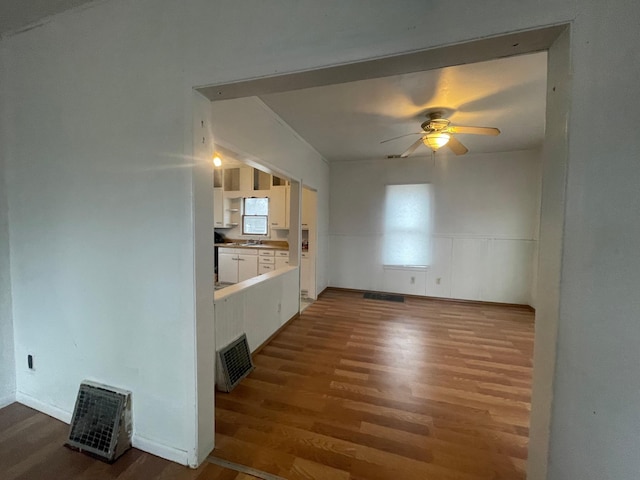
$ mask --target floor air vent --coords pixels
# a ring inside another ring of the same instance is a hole
[[[254,369],[245,333],[243,335],[222,349],[218,353],[218,380],[217,385],[219,389],[225,392],[229,392],[245,377]]]
[[[92,382],[84,381],[80,385],[70,429],[69,438],[66,445],[74,449],[90,453],[108,462],[113,462],[131,447],[132,426],[131,421],[131,392]]]
[[[404,296],[380,293],[370,292],[365,292],[363,298],[368,299],[380,300],[396,302],[404,302]]]

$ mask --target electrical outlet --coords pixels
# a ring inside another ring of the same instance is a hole
[[[439,276],[436,280],[436,284],[439,285],[441,284],[441,279]]]
[[[411,284],[415,284],[415,277],[412,276],[410,282]]]
[[[277,313],[281,313],[281,303],[278,303],[277,309]]]

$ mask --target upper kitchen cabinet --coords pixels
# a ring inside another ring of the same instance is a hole
[[[276,176],[275,175],[271,177],[271,183],[273,187],[285,187],[290,185],[290,181]]]
[[[308,188],[302,188],[302,201],[301,224],[302,230],[315,230],[316,207],[316,193]]]
[[[253,177],[253,170],[251,167],[237,167],[227,168],[223,170],[222,179],[223,188],[225,192],[230,192],[247,193],[252,190]]]
[[[269,207],[269,221],[271,229],[289,229],[289,187],[275,187],[270,190],[269,195],[270,200]]]
[[[241,187],[240,182],[240,168],[228,168],[223,171],[223,185],[224,191],[240,191]]]
[[[214,228],[221,228],[225,227],[224,216],[224,200],[223,189],[218,187],[214,187]]]
[[[214,170],[213,174],[213,178],[214,188],[223,188],[224,182],[223,177],[224,179],[224,170],[219,168],[218,168]]]
[[[253,171],[253,191],[266,191],[270,190],[271,184],[271,175],[258,169],[254,168]]]

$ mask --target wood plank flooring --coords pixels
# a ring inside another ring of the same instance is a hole
[[[216,394],[216,448],[212,455],[291,479],[445,480],[524,479],[527,453],[533,342],[533,314],[528,308],[407,298],[405,303],[362,299],[362,293],[329,289],[255,356],[256,369],[231,394]]]
[[[0,410],[0,480],[141,480],[146,479],[169,480],[260,480],[255,477],[207,463],[195,470],[168,461],[132,448],[114,463],[110,465],[81,453],[70,450],[63,446],[68,436],[69,426],[48,416],[20,404],[15,403]]]
[[[527,452],[533,336],[533,314],[527,308],[470,304],[411,298],[402,303],[363,299],[361,293],[329,290],[255,356],[256,369],[231,394],[216,394],[217,434],[215,456],[289,479],[392,480],[435,479],[440,480],[523,479]],[[24,406],[14,404],[0,410],[0,479],[5,480],[100,480],[104,479],[253,480],[251,476],[209,464],[193,470],[133,449],[111,466],[63,447],[69,426]]]

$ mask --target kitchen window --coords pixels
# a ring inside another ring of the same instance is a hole
[[[432,222],[431,217],[432,201],[431,184],[408,184],[404,185],[385,185],[383,240],[383,264],[397,266],[429,266],[431,259],[431,234]]]
[[[248,197],[244,199],[243,211],[242,232],[243,235],[268,235],[268,221],[269,201],[269,197]]]

